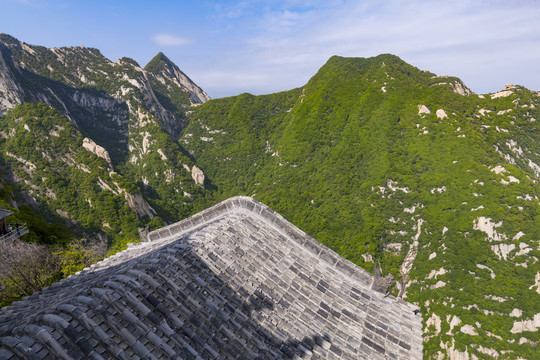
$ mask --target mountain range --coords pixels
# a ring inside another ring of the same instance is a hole
[[[63,250],[84,238],[89,247],[101,244],[101,255],[115,253],[151,229],[176,221],[229,197],[244,194],[262,201],[319,241],[369,271],[379,271],[394,278],[388,291],[420,306],[424,321],[424,357],[433,359],[538,358],[540,318],[540,128],[540,93],[510,83],[497,93],[476,95],[459,79],[420,70],[389,53],[371,58],[332,57],[304,87],[262,96],[247,94],[212,100],[164,54],[158,54],[144,68],[128,57],[112,63],[97,50],[82,47],[48,48],[26,44],[8,35],[0,35],[0,157],[3,186],[0,205],[14,210],[14,219],[29,222],[30,233],[26,239]]]

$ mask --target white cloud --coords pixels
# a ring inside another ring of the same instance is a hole
[[[170,34],[166,34],[165,33],[161,34],[157,34],[152,37],[152,40],[157,44],[161,46],[170,47],[182,46],[184,45],[191,44],[193,41],[189,39]]]
[[[203,88],[213,97],[227,96],[243,92],[262,94],[303,86],[332,55],[355,57],[369,57],[384,53],[393,53],[414,66],[442,75],[458,76],[476,93],[498,92],[507,83],[524,85],[532,90],[540,90],[540,73],[536,70],[540,58],[540,3],[529,0],[457,0],[450,2],[435,0],[362,0],[261,0],[255,1],[235,0],[216,4],[205,28],[200,30],[202,40],[192,54],[193,58],[184,60],[193,64],[190,70]]]
[[[523,72],[522,66],[538,60],[540,24],[540,6],[529,1],[519,2],[512,1],[478,2],[460,1],[448,3],[436,1],[412,1],[393,0],[383,3],[373,0],[359,2],[346,0],[341,2],[334,2],[334,6],[318,5],[299,11],[270,9],[259,16],[257,25],[246,41],[241,62],[256,64],[252,69],[268,76],[267,83],[270,91],[277,91],[281,82],[281,88],[303,85],[314,72],[332,55],[368,57],[384,53],[394,53],[413,65],[438,73],[462,77],[475,92],[495,91],[504,86],[513,71],[516,78],[513,82],[520,83],[517,72]],[[535,68],[528,69],[529,76],[536,76],[535,82],[539,81]]]

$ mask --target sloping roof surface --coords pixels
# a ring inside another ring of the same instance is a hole
[[[9,210],[5,209],[1,209],[0,207],[0,220],[1,220],[13,214],[13,212]]]
[[[235,197],[180,222],[150,233],[148,241],[132,245],[126,250],[2,310],[0,314],[0,359],[23,358],[47,359],[68,358],[170,359],[272,359],[301,357],[307,358],[392,359],[422,359],[422,318],[413,312],[419,308],[404,301],[371,290],[372,276],[364,270],[347,261],[302,232],[268,207],[251,198]]]

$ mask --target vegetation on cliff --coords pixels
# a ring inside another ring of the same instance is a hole
[[[536,332],[510,332],[519,320],[531,319],[540,312],[540,293],[537,289],[537,275],[540,271],[538,243],[540,236],[539,175],[540,153],[538,124],[540,100],[538,94],[518,86],[490,96],[464,95],[455,90],[463,87],[457,78],[442,77],[414,68],[391,54],[368,59],[332,58],[303,88],[281,93],[256,97],[247,94],[209,102],[194,111],[181,139],[216,187],[219,199],[239,194],[253,196],[267,204],[314,237],[350,260],[369,270],[379,264],[396,278],[392,292],[420,305],[426,322],[426,356],[435,356],[444,347],[485,357],[480,347],[527,357],[534,353],[538,337]],[[519,319],[509,316],[515,308],[521,311]]]
[[[0,49],[22,90],[21,105],[14,104],[0,122],[0,151],[6,182],[2,190],[2,205],[14,209],[17,221],[28,223],[31,231],[25,241],[42,244],[58,257],[46,281],[74,272],[97,257],[90,244],[108,243],[109,254],[138,239],[138,228],[154,228],[183,218],[235,194],[252,196],[273,208],[301,229],[350,260],[371,271],[377,265],[396,278],[389,291],[421,306],[424,321],[426,358],[466,352],[477,357],[538,358],[539,333],[532,320],[540,316],[540,130],[540,94],[512,84],[496,94],[473,95],[458,78],[439,76],[416,68],[389,54],[367,59],[332,57],[303,88],[261,96],[246,94],[210,101],[193,108],[194,95],[179,83],[179,69],[160,53],[144,69],[128,58],[112,64],[94,49],[74,48],[48,49],[24,44],[2,34]]]

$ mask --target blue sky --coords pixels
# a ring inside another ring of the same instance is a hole
[[[368,57],[384,53],[395,54],[414,66],[442,75],[458,76],[476,93],[498,92],[507,83],[524,85],[532,90],[540,90],[540,2],[536,0],[456,0],[452,1],[436,0],[294,0],[218,1],[204,0],[186,1],[92,0],[0,0],[0,32],[9,34],[26,43],[51,47],[84,45],[97,48],[112,61],[125,56],[134,58],[142,67],[161,50],[213,98],[235,95],[244,92],[265,94],[303,86],[332,55]]]

